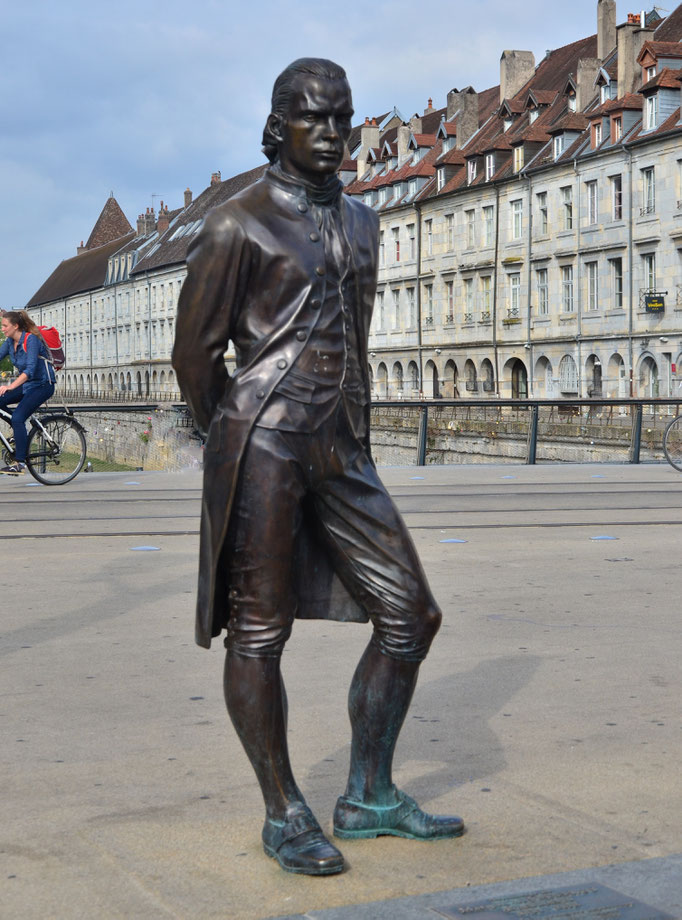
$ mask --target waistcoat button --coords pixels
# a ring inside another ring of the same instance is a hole
[[[302,330],[300,330],[296,333],[296,337],[298,341],[305,341],[307,337],[306,333]]]
[[[316,267],[315,271],[318,276],[324,276],[326,272],[326,270],[324,266],[320,266]]]
[[[320,240],[320,234],[314,231],[309,234],[309,237],[312,242],[316,242]]]
[[[260,390],[256,392],[256,398],[259,399],[263,399],[265,396],[265,392],[262,390]]]
[[[282,358],[277,361],[277,366],[279,369],[283,369],[287,367],[287,362],[286,360]]]
[[[297,205],[297,209],[302,213],[306,212],[308,210],[308,206],[305,202],[301,201],[299,201]]]
[[[321,307],[321,300],[317,298],[315,298],[310,301],[310,307],[316,310]]]

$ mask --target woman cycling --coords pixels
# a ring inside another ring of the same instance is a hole
[[[12,426],[14,434],[16,463],[0,470],[0,473],[15,475],[23,473],[26,459],[28,437],[26,423],[31,414],[54,393],[56,377],[49,350],[38,328],[25,311],[8,311],[3,314],[0,325],[6,339],[0,346],[0,361],[8,355],[19,373],[11,384],[0,386],[0,407],[17,404],[12,413]]]

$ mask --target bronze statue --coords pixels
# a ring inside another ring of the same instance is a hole
[[[336,804],[333,823],[336,837],[363,838],[385,834],[422,839],[460,836],[464,830],[461,818],[428,815],[392,783],[393,754],[422,662],[442,619],[405,526],[377,474],[370,454],[367,340],[377,281],[378,217],[372,210],[344,194],[337,173],[351,129],[352,99],[344,70],[328,60],[305,58],[292,63],[277,79],[263,138],[264,150],[271,164],[263,178],[212,211],[188,254],[188,271],[179,300],[173,367],[199,430],[206,436],[196,640],[203,647],[226,628],[225,696],[229,714],[257,776],[265,801],[264,849],[286,870],[318,876],[343,870],[343,855],[326,838],[292,776],[286,737],[286,698],[279,661],[296,616],[373,622],[373,635],[353,677],[348,700],[353,742],[347,788]],[[235,347],[237,371],[229,377],[223,357],[230,339]]]

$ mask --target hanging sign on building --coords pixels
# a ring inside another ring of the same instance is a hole
[[[658,314],[663,313],[665,309],[665,300],[663,294],[649,294],[644,296],[645,310],[647,313]]]

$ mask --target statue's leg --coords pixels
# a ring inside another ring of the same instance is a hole
[[[457,836],[464,831],[461,818],[430,816],[393,784],[392,769],[397,740],[412,698],[420,666],[440,626],[442,615],[432,596],[414,546],[401,517],[387,493],[367,455],[342,438],[337,442],[336,461],[340,468],[330,474],[315,496],[324,539],[336,570],[357,603],[368,613],[375,631],[353,677],[348,701],[352,732],[351,761],[346,794],[339,799],[334,816],[335,834],[348,837],[370,837],[386,834],[424,839]]]
[[[227,569],[230,588],[227,648],[224,676],[224,690],[228,712],[261,787],[267,813],[262,836],[265,851],[289,871],[320,876],[341,871],[344,866],[342,854],[326,839],[293,777],[287,743],[287,700],[280,668],[281,653],[291,631],[296,605],[292,585],[293,547],[301,517],[300,504],[306,489],[296,474],[299,466],[287,452],[287,443],[277,431],[255,429],[247,452],[233,510],[223,561]]]

